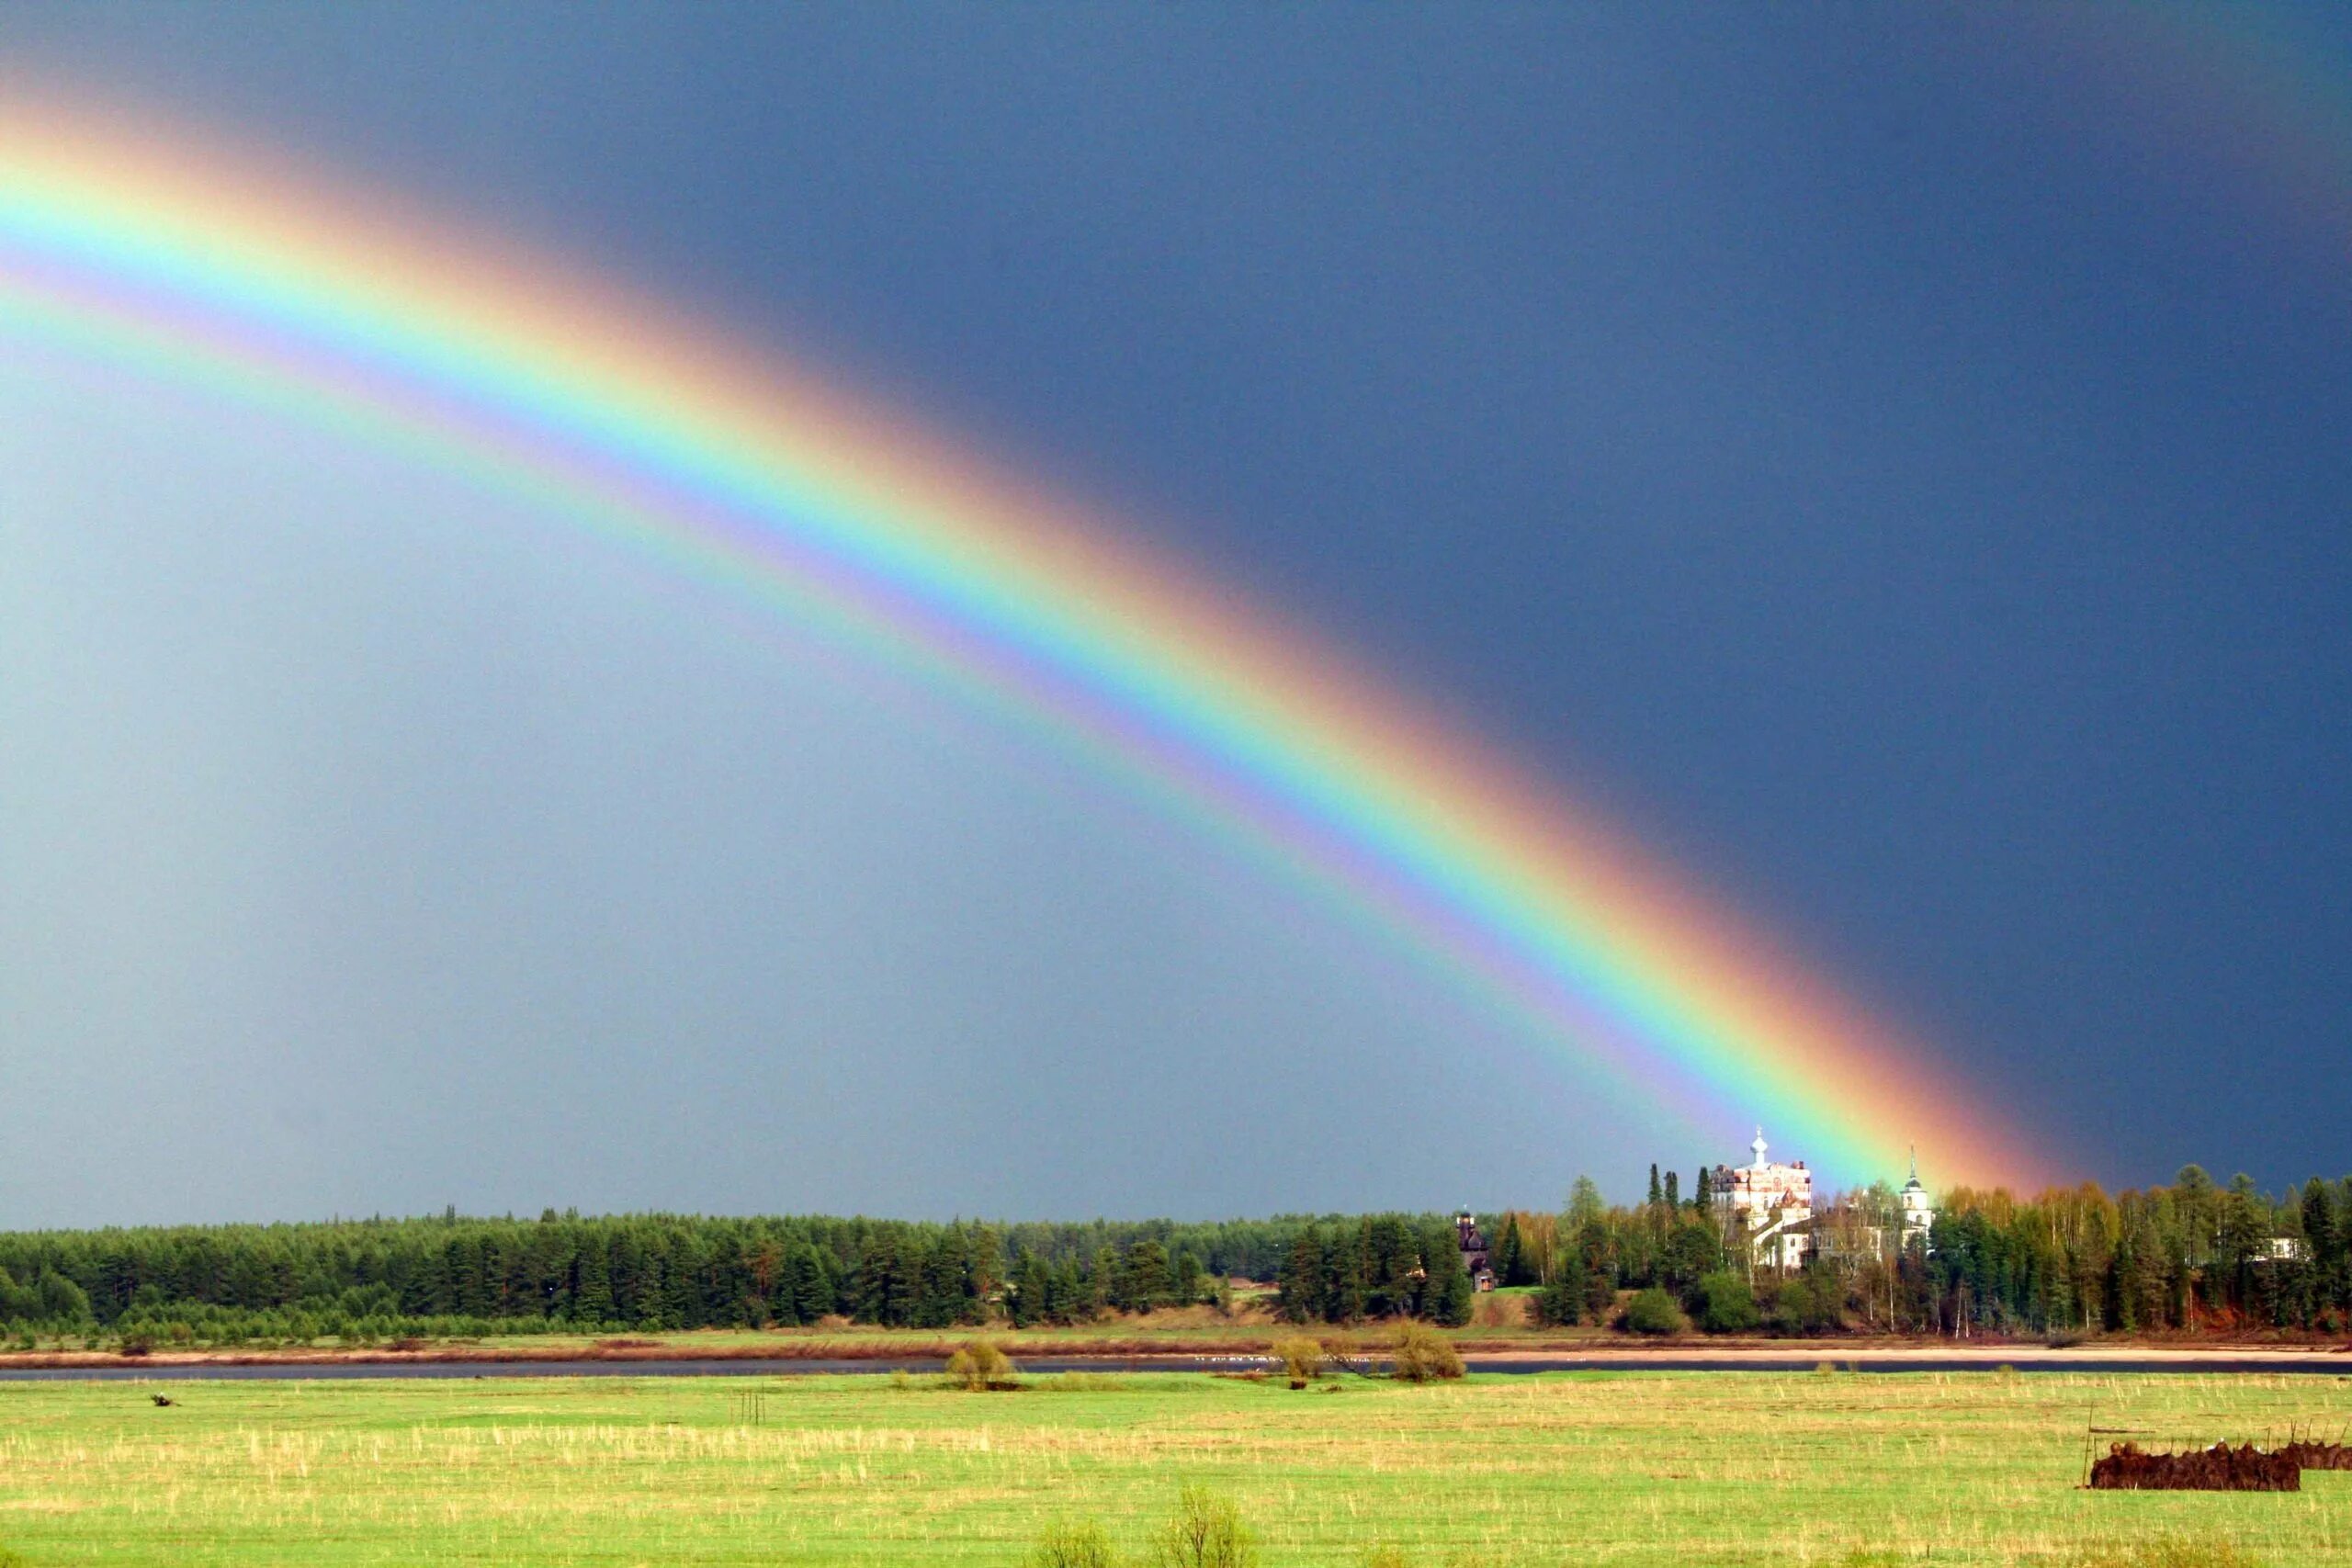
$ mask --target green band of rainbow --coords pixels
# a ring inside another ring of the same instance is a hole
[[[1699,1125],[1741,1132],[1751,1120],[1841,1180],[1892,1175],[1915,1140],[1955,1179],[2015,1181],[2041,1174],[2019,1141],[1892,1035],[1647,863],[1633,846],[1214,585],[1108,538],[1057,503],[996,477],[772,364],[750,362],[537,259],[509,257],[447,230],[254,174],[250,158],[173,161],[154,137],[97,138],[49,113],[0,114],[0,327],[322,423],[543,501],[582,525],[877,656],[913,665],[1152,789],[1511,1010],[1569,1064],[1667,1102]]]

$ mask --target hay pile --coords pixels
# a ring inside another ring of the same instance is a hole
[[[2161,1489],[2251,1491],[2301,1491],[2301,1464],[2287,1452],[2267,1453],[2249,1443],[2234,1449],[2222,1442],[2210,1449],[2181,1453],[2151,1453],[2130,1442],[2111,1446],[2108,1454],[2092,1464],[2089,1484],[2092,1489]]]
[[[2304,1440],[2298,1440],[2285,1445],[2278,1451],[2283,1457],[2290,1458],[2303,1470],[2352,1471],[2352,1448],[2341,1442],[2326,1443]]]

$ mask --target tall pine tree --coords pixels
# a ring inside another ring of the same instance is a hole
[[[609,1262],[602,1233],[591,1230],[582,1240],[571,1297],[571,1312],[574,1323],[583,1327],[597,1328],[610,1320],[615,1313],[609,1280]]]
[[[1509,1213],[1506,1217],[1492,1257],[1491,1266],[1498,1284],[1508,1286],[1529,1282],[1524,1277],[1527,1273],[1524,1245],[1515,1213]]]
[[[1460,1326],[1469,1322],[1476,1290],[1456,1237],[1449,1229],[1442,1235],[1432,1231],[1427,1249],[1429,1253],[1428,1278],[1424,1292],[1424,1315],[1442,1326]]]
[[[1312,1227],[1301,1229],[1277,1278],[1276,1308],[1279,1317],[1295,1324],[1303,1324],[1324,1317],[1328,1310],[1328,1286],[1324,1268],[1323,1241]]]

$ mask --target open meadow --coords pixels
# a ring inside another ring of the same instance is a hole
[[[1261,1540],[1265,1564],[1359,1564],[1382,1547],[1423,1564],[2106,1563],[2135,1543],[2187,1540],[2274,1566],[2352,1562],[2352,1473],[2308,1473],[2299,1495],[2093,1494],[2080,1489],[2087,1424],[2188,1440],[2337,1427],[2352,1418],[2352,1380],[2321,1376],[1600,1373],[1485,1377],[1424,1387],[1345,1377],[1309,1389],[1194,1374],[1031,1378],[1016,1392],[970,1394],[920,1376],[0,1384],[0,1542],[28,1564],[1000,1564],[1012,1568],[1049,1521],[1093,1517],[1136,1553],[1189,1482],[1230,1496]]]

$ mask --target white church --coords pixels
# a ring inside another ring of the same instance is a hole
[[[1788,1165],[1767,1160],[1768,1145],[1760,1125],[1751,1145],[1752,1163],[1739,1168],[1718,1166],[1712,1174],[1711,1189],[1715,1203],[1744,1223],[1754,1263],[1788,1270],[1801,1267],[1813,1247],[1814,1191],[1813,1174],[1802,1160]],[[1930,1197],[1918,1176],[1915,1150],[1908,1179],[1900,1192],[1903,1244],[1907,1247],[1915,1235],[1924,1244],[1936,1214]]]

